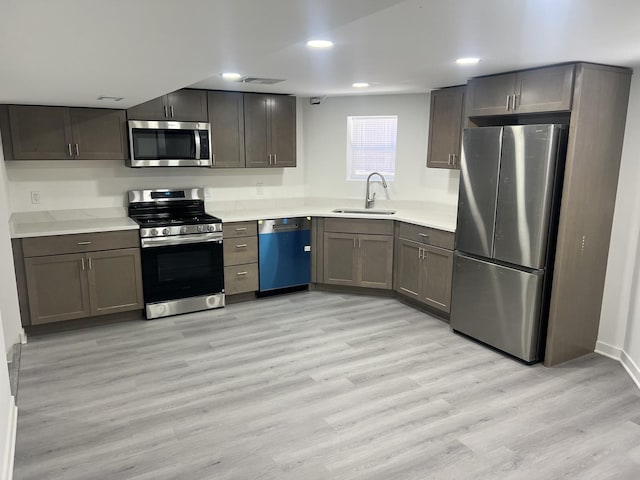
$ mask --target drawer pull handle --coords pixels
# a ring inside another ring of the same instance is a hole
[[[247,228],[245,227],[238,227],[240,228],[235,228],[235,231],[238,232],[242,232],[247,231]]]
[[[90,241],[84,241],[80,242],[77,242],[78,247],[79,246],[83,246],[92,244],[92,242]]]
[[[419,233],[419,236],[425,238],[429,238],[429,235],[424,233]]]
[[[244,272],[237,272],[237,276],[243,276],[248,274],[248,272],[246,271],[242,271]]]
[[[238,244],[237,243],[236,248],[246,248],[247,246],[247,244]]]

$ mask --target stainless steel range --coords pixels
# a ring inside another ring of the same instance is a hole
[[[128,195],[129,205],[129,216],[140,225],[145,311],[148,319],[221,307],[225,306],[224,283],[222,220],[205,212],[204,191],[201,187],[177,190],[163,189],[130,191]]]

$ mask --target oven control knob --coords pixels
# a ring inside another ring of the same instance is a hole
[[[180,233],[182,234],[186,234],[188,230],[189,229],[185,226],[184,226],[180,228]]]
[[[215,232],[216,230],[216,229],[215,225],[209,225],[208,227],[208,231],[211,232]]]
[[[164,228],[162,232],[164,236],[165,235],[169,235],[170,233],[170,229],[168,228]]]
[[[150,233],[151,233],[152,236],[157,236],[158,234],[158,233],[157,229],[152,229]]]
[[[205,227],[202,225],[198,225],[197,228],[197,232],[201,233],[205,231]]]

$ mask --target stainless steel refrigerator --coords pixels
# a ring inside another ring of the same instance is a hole
[[[473,128],[464,130],[462,154],[452,298],[450,321],[453,329],[528,362],[541,360],[546,329],[556,233],[567,132],[565,125],[535,125]]]

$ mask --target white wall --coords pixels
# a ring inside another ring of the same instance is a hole
[[[2,325],[4,331],[5,353],[16,343],[20,342],[22,329],[21,325],[12,252],[8,221],[10,214],[7,201],[7,181],[1,136],[0,139],[0,273],[0,310],[3,314]],[[1,368],[4,362],[0,362]]]
[[[2,148],[2,140],[0,136],[0,280],[0,342],[0,478],[11,478],[15,442],[16,410],[14,400],[11,395],[6,358],[10,347],[21,340],[20,336],[22,329],[20,320],[16,286],[8,226],[8,219],[7,186]]]
[[[7,479],[12,477],[12,471],[14,460],[16,423],[17,419],[15,404],[14,400],[11,394],[8,373],[5,362],[0,365],[0,479]],[[0,331],[0,345],[4,345],[5,339],[1,328]],[[0,308],[0,322],[4,319]]]
[[[297,112],[297,149],[298,167],[278,169],[194,169],[156,168],[133,169],[125,166],[122,161],[23,161],[6,163],[12,212],[122,206],[126,205],[125,196],[127,190],[145,188],[206,186],[209,198],[208,204],[218,201],[259,200],[274,198],[302,198],[305,192],[304,179],[302,99],[298,99]],[[31,203],[30,191],[40,191],[41,204],[36,205]],[[258,194],[257,184],[261,184],[262,194]]]
[[[640,188],[640,135],[640,75],[635,74],[632,79],[630,100],[627,118],[616,202],[600,323],[597,351],[640,365]]]
[[[409,95],[392,95],[337,97],[326,98],[320,105],[311,105],[307,100],[303,104],[306,178],[307,195],[312,197],[355,198],[364,200],[365,184],[361,181],[346,181],[347,117],[359,115],[398,115],[398,133],[396,159],[396,179],[389,187],[389,196],[391,200],[429,201],[456,206],[460,171],[441,169],[426,169],[429,120],[429,94],[413,94]]]

